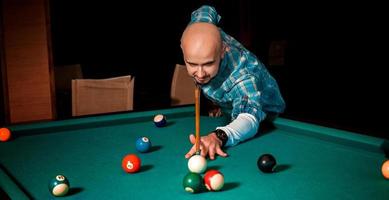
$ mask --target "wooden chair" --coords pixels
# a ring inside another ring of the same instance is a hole
[[[176,64],[172,80],[170,97],[172,106],[183,105],[193,104],[195,103],[195,99],[194,94],[195,86],[193,78],[188,75],[185,65]]]
[[[130,75],[124,76],[105,79],[76,79],[72,80],[72,116],[77,116],[94,114],[109,113],[123,111],[128,111],[133,110],[134,82],[135,78]]]

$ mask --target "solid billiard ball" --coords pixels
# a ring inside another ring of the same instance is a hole
[[[210,191],[217,191],[221,190],[224,185],[224,178],[223,174],[219,171],[214,169],[211,169],[206,172],[204,176],[204,181],[206,188]]]
[[[158,127],[163,127],[167,124],[166,117],[164,115],[160,114],[159,114],[155,116],[154,119],[154,124]]]
[[[141,137],[136,140],[136,147],[137,151],[141,152],[142,153],[148,152],[150,150],[151,146],[151,142],[149,138],[147,137]]]
[[[386,160],[382,165],[381,172],[382,170],[382,176],[383,174],[384,178],[389,179],[389,160]]]
[[[265,173],[269,173],[273,172],[276,165],[276,160],[273,155],[269,154],[264,154],[260,156],[257,161],[257,165],[260,170]]]
[[[122,167],[125,172],[130,173],[135,173],[139,171],[141,167],[141,159],[135,154],[127,154],[122,160]]]
[[[192,193],[196,193],[200,191],[201,191],[202,187],[203,180],[200,174],[191,172],[190,172],[186,174],[183,180],[183,186],[185,190],[186,191]]]
[[[11,133],[9,129],[7,128],[0,128],[0,141],[4,142],[9,140],[11,136]]]
[[[193,155],[188,161],[188,167],[189,171],[196,173],[202,173],[206,170],[207,166],[207,162],[205,158],[203,156],[199,155]]]
[[[50,180],[49,185],[49,190],[52,195],[57,196],[64,196],[68,193],[70,185],[68,179],[63,175],[57,175],[57,176]]]

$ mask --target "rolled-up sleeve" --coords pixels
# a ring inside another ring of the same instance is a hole
[[[217,25],[218,25],[219,21],[220,21],[221,17],[216,11],[214,7],[205,5],[192,12],[190,24],[193,23],[200,22],[204,22],[211,23]]]

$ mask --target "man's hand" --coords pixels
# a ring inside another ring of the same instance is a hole
[[[223,157],[227,157],[228,155],[221,149],[222,141],[219,140],[214,132],[212,133],[211,133],[206,136],[202,136],[200,139],[200,144],[201,156],[205,157],[208,155],[211,160],[215,160],[215,154],[216,154]],[[190,142],[194,145],[193,146],[190,150],[185,156],[186,158],[190,158],[192,155],[196,153],[195,144],[195,137],[192,133],[189,137]]]
[[[218,117],[222,116],[222,111],[220,107],[216,104],[212,102],[210,104],[209,102],[208,109],[208,115],[211,117]]]
[[[220,107],[215,107],[211,109],[208,111],[209,116],[212,117],[218,117],[222,116],[222,112]]]

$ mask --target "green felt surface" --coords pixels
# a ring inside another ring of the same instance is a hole
[[[15,199],[31,198],[38,199],[53,199],[48,190],[48,181],[57,174],[63,174],[69,179],[71,188],[68,195],[60,199],[224,199],[387,199],[389,195],[389,180],[384,179],[381,173],[381,164],[385,159],[383,151],[386,141],[382,139],[369,137],[347,132],[284,119],[276,119],[275,128],[240,145],[227,149],[229,157],[208,161],[208,168],[219,169],[225,175],[225,185],[221,192],[203,192],[191,195],[183,190],[182,181],[187,172],[187,161],[184,156],[191,146],[188,140],[188,134],[194,132],[194,107],[184,107],[167,110],[137,112],[60,121],[16,126],[10,127],[15,137],[10,142],[0,143],[0,185],[5,192]],[[278,164],[276,173],[270,174],[261,173],[256,166],[257,158],[264,153],[271,153],[276,157]],[[121,167],[121,160],[128,153],[136,153],[142,160],[141,172],[134,174],[126,174]],[[226,122],[223,118],[201,117],[201,132],[203,135]],[[135,141],[140,135],[149,137],[153,146],[150,153],[138,153],[135,149]],[[152,122],[154,115],[161,113],[167,115],[168,125],[162,128],[156,127]]]

